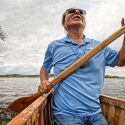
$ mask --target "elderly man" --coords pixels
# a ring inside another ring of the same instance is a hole
[[[52,106],[54,122],[54,125],[106,125],[108,124],[101,112],[100,104],[99,99],[101,89],[103,85],[104,78],[105,72],[105,66],[112,66],[110,67],[119,66],[125,66],[125,37],[123,44],[119,52],[115,51],[108,47],[104,49],[95,56],[88,61],[85,65],[83,65],[68,77],[55,86],[54,87],[54,91],[52,95]],[[49,84],[48,77],[51,68],[54,67],[54,75],[55,77],[86,53],[95,47],[99,42],[99,41],[92,39],[86,37],[83,32],[85,28],[86,24],[85,16],[87,12],[81,9],[70,8],[63,14],[62,23],[67,33],[66,37],[62,38],[63,39],[56,40],[50,43],[46,52],[45,57],[40,73],[41,84],[39,85],[38,90],[43,93],[46,93],[50,91],[46,84]],[[122,19],[122,25],[124,25],[124,19]]]

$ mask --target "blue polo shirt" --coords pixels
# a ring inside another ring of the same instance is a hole
[[[98,113],[101,112],[100,103],[99,98],[102,86],[103,86],[104,80],[105,70],[105,66],[109,66],[113,67],[117,65],[118,59],[118,52],[108,47],[107,47],[93,57],[83,66],[79,68],[69,76],[54,87],[55,88],[55,92],[53,94],[53,100],[52,107],[54,115],[62,114],[66,115],[79,116],[90,116]],[[73,41],[70,37],[67,36],[62,39],[54,41],[48,45],[48,49],[47,49],[42,67],[43,68],[49,73],[51,68],[54,67],[54,75],[55,77],[72,64],[82,56],[86,53],[87,53],[91,50],[97,45],[99,44],[99,41],[98,41],[84,37],[82,42],[79,45]]]

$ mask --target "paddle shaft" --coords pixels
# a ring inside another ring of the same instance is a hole
[[[99,52],[107,46],[112,42],[122,35],[123,34],[125,33],[125,25],[122,27],[117,31],[110,36],[99,44],[93,49],[83,56],[70,66],[62,72],[55,78],[52,80],[48,86],[50,88],[51,88],[58,83],[64,79],[72,73],[83,64],[88,61],[88,60]]]

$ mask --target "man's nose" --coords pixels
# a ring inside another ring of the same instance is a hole
[[[80,14],[79,10],[76,10],[75,13],[79,13]]]

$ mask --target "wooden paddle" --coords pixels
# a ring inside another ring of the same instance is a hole
[[[103,41],[93,49],[86,54],[70,66],[61,73],[55,78],[52,80],[48,86],[50,88],[51,88],[56,84],[63,80],[64,79],[68,76],[78,68],[92,57],[102,50],[103,49],[108,45],[119,37],[123,34],[125,33],[125,24],[124,26],[110,36],[106,39]],[[43,95],[39,92],[36,92],[36,93],[28,97],[23,97],[16,100],[9,105],[8,108],[15,111],[20,112],[28,106],[40,96]]]

